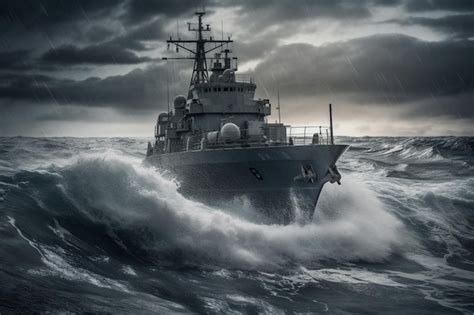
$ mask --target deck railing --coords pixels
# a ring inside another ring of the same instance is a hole
[[[288,143],[292,137],[293,145],[321,144],[330,144],[330,126],[287,126],[287,133]]]
[[[175,152],[194,151],[218,149],[233,148],[263,147],[276,146],[286,146],[317,145],[330,145],[330,128],[327,126],[285,126],[286,130],[286,137],[283,137],[284,141],[280,140],[270,139],[264,136],[248,136],[244,138],[230,141],[218,138],[214,141],[209,141],[207,132],[194,134],[184,139],[176,139],[168,146],[163,142],[155,143],[155,152]],[[240,131],[243,136],[248,134],[246,129]]]
[[[248,75],[236,74],[235,75],[235,82],[248,83],[254,83],[252,77]]]

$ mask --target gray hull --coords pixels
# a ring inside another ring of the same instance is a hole
[[[231,149],[220,149],[162,154],[156,154],[148,157],[145,161],[161,170],[168,170],[180,183],[180,191],[183,195],[203,202],[210,205],[214,205],[233,201],[237,198],[243,197],[249,200],[253,207],[265,214],[273,222],[286,224],[294,220],[298,214],[308,218],[312,217],[317,201],[324,184],[328,181],[331,171],[339,157],[344,153],[348,146],[344,145],[307,145],[305,146],[283,146]],[[310,176],[304,171],[311,169]]]

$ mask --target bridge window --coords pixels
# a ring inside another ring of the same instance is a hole
[[[225,87],[224,86],[223,91],[228,91],[228,89],[229,88]]]

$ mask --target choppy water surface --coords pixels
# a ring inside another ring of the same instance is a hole
[[[472,313],[474,309],[474,138],[337,138],[338,142],[350,144],[351,148],[338,164],[343,177],[343,186],[325,185],[313,222],[299,222],[286,226],[258,224],[252,207],[243,201],[218,209],[188,200],[177,192],[175,183],[142,165],[147,139],[111,138],[0,138],[0,312],[62,311],[121,312],[275,313],[294,312],[337,313],[384,312],[417,313]]]

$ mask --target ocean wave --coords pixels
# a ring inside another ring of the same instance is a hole
[[[390,158],[404,160],[411,160],[428,161],[426,160],[438,161],[444,159],[455,159],[459,157],[471,157],[474,150],[474,138],[470,137],[453,137],[425,138],[421,137],[403,138],[395,138],[386,137],[382,138],[368,138],[366,142],[363,138],[345,139],[354,146],[353,151],[361,151],[386,158]]]
[[[474,177],[474,157],[473,153],[474,139],[467,137],[462,138],[446,137],[439,138],[357,138],[353,140],[347,139],[352,148],[342,158],[339,163],[340,167],[349,171],[374,172],[386,177],[414,180],[448,180],[463,177]]]
[[[305,224],[277,225],[258,224],[223,209],[216,209],[187,199],[180,195],[174,182],[164,178],[153,169],[143,166],[141,160],[112,151],[100,154],[85,154],[72,159],[68,165],[50,167],[47,172],[30,172],[16,175],[17,180],[27,181],[28,190],[42,189],[46,194],[36,193],[37,198],[41,199],[42,208],[57,217],[84,215],[92,222],[104,224],[116,234],[125,235],[124,249],[136,247],[145,251],[150,255],[159,255],[175,260],[248,268],[277,268],[291,264],[307,264],[322,260],[349,261],[382,261],[401,248],[403,241],[402,224],[394,217],[384,210],[382,205],[370,191],[348,177],[342,190],[329,188],[329,192],[323,194],[313,222]],[[61,199],[68,212],[58,213],[59,205],[49,205]],[[95,237],[110,237],[110,234]]]
[[[85,310],[113,312],[183,312],[187,310],[202,312],[229,312],[240,310],[263,312],[291,311],[284,304],[302,306],[301,311],[342,312],[352,309],[353,304],[343,304],[347,296],[364,299],[375,298],[375,302],[361,310],[387,311],[385,304],[404,309],[473,312],[468,295],[473,289],[474,207],[474,176],[472,148],[473,138],[336,138],[352,146],[337,163],[343,176],[342,186],[327,184],[324,188],[312,222],[298,221],[286,226],[266,224],[245,199],[220,207],[210,207],[183,197],[178,191],[175,181],[142,164],[147,139],[95,138],[0,138],[0,225],[2,267],[0,292],[9,305],[0,305],[6,311],[29,310],[39,312],[71,310],[81,312]]]

